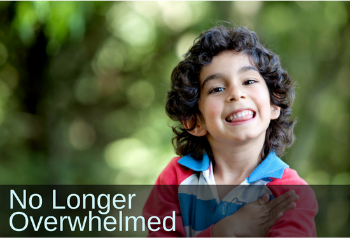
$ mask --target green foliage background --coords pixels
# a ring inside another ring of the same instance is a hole
[[[297,140],[283,159],[310,184],[350,184],[350,123],[350,63],[350,2],[87,2],[41,2],[0,2],[0,184],[153,184],[157,176],[175,154],[170,142],[172,134],[164,108],[164,99],[169,86],[171,71],[199,33],[215,25],[217,20],[229,21],[240,26],[246,26],[257,33],[265,45],[281,56],[282,63],[298,84],[294,113],[298,120],[295,132]],[[350,203],[339,203],[343,206],[338,210],[344,213],[341,222],[330,215],[334,232],[348,220]]]

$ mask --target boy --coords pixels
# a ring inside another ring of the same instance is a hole
[[[171,79],[171,89],[168,93],[166,108],[167,113],[171,119],[181,123],[172,129],[176,135],[172,140],[177,154],[184,157],[175,157],[159,176],[155,185],[234,185],[232,186],[182,186],[154,187],[144,209],[145,216],[170,216],[172,211],[176,211],[175,230],[171,232],[164,228],[154,226],[150,232],[151,236],[305,236],[316,236],[314,217],[317,212],[317,204],[312,190],[296,187],[297,195],[288,187],[277,187],[271,185],[306,185],[305,181],[300,178],[294,170],[277,157],[293,143],[293,128],[295,123],[291,117],[291,107],[294,97],[293,80],[282,68],[278,56],[261,45],[255,33],[243,28],[215,27],[201,34],[179,64],[173,71]],[[245,185],[264,185],[262,186],[243,186]]]

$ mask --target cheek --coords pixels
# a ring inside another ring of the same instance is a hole
[[[260,113],[270,113],[270,96],[268,91],[267,88],[263,90],[257,90],[252,94],[255,101],[258,107],[261,111]]]
[[[221,117],[221,111],[222,111],[218,103],[212,102],[211,101],[208,105],[208,114],[209,118],[213,118],[212,119],[216,118]]]
[[[214,120],[216,118],[221,117],[221,110],[219,104],[213,101],[208,101],[204,103],[200,105],[199,104],[199,109],[201,112],[205,120],[208,121]]]

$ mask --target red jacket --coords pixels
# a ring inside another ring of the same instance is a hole
[[[265,192],[269,192],[271,199],[281,195],[290,190],[294,190],[299,196],[296,208],[285,213],[274,225],[269,231],[267,236],[272,237],[312,237],[316,236],[316,230],[314,218],[318,210],[317,202],[313,191],[304,180],[299,177],[296,171],[291,169],[272,152],[252,173],[241,185],[263,185],[261,186],[239,186],[242,192],[234,193],[230,198],[230,193],[221,201],[219,201],[215,192],[214,186],[192,186],[195,185],[214,185],[213,179],[212,168],[209,158],[205,155],[202,160],[194,160],[191,156],[177,157],[173,158],[157,179],[156,185],[164,185],[154,187],[148,199],[144,208],[143,214],[145,218],[156,216],[163,220],[165,216],[171,216],[172,212],[175,211],[175,231],[169,231],[173,224],[171,219],[167,219],[167,232],[161,224],[158,231],[149,231],[149,236],[199,236],[212,237],[211,231],[214,224],[224,217],[232,214],[242,206],[256,200]],[[247,197],[241,194],[247,193],[247,188],[252,196]],[[152,229],[156,229],[157,226],[152,225]]]

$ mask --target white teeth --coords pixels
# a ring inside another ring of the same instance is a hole
[[[229,117],[228,116],[228,120],[232,121],[234,119],[242,117],[246,115],[253,115],[254,113],[250,110],[244,110],[246,111],[242,111],[238,113],[236,113],[234,114]]]

